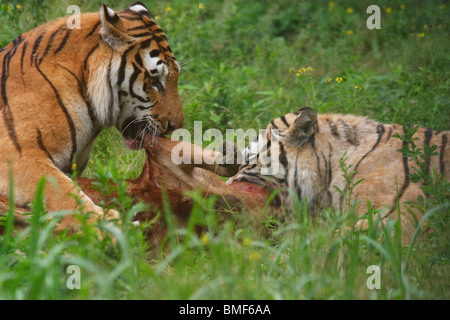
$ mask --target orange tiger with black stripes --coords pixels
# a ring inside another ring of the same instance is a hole
[[[416,201],[418,195],[425,196],[419,185],[411,181],[412,163],[399,151],[406,142],[392,136],[397,133],[404,135],[404,127],[394,124],[382,124],[367,118],[351,115],[327,114],[317,114],[312,108],[303,108],[294,113],[290,113],[272,121],[263,133],[244,150],[243,154],[245,161],[235,176],[227,182],[248,182],[260,185],[271,191],[280,190],[275,199],[279,206],[290,208],[294,193],[298,199],[305,199],[310,212],[319,212],[329,206],[336,211],[345,210],[342,195],[335,187],[345,191],[346,185],[340,165],[340,160],[346,151],[346,165],[352,165],[351,170],[357,170],[353,181],[364,180],[355,186],[352,195],[354,199],[362,200],[357,206],[357,215],[367,214],[366,198],[370,200],[374,209],[385,209],[382,218],[397,218],[396,207],[398,202]],[[427,166],[429,171],[435,168],[450,181],[450,158],[449,131],[434,131],[421,126],[415,135],[417,148],[422,148],[426,145],[437,145],[439,155],[432,156]],[[416,222],[401,205],[404,234],[404,239],[408,239],[415,230]],[[273,164],[268,161],[274,151],[274,141],[277,141],[278,169],[268,174],[262,174],[261,168],[269,169]],[[358,223],[364,228],[367,220],[362,220]],[[419,220],[421,216],[414,210]]]
[[[71,174],[73,163],[80,172],[85,168],[94,140],[104,127],[115,126],[121,131],[125,144],[134,149],[139,148],[144,135],[163,135],[181,127],[184,121],[182,107],[177,87],[180,67],[173,54],[164,33],[151,17],[147,8],[141,2],[135,2],[124,11],[116,12],[103,4],[97,13],[84,13],[80,15],[80,29],[72,29],[67,26],[67,18],[61,18],[36,28],[21,35],[0,51],[1,94],[0,103],[0,194],[9,195],[9,171],[13,172],[15,203],[24,206],[32,200],[38,180],[43,176],[53,176],[56,186],[48,184],[45,190],[45,204],[47,210],[74,209],[78,206],[70,194],[80,196],[84,212],[93,212],[92,218],[96,219],[105,213],[82,192],[78,190],[66,174]],[[75,219],[69,215],[59,223],[58,230],[74,226]],[[111,209],[105,217],[116,218],[118,213]]]

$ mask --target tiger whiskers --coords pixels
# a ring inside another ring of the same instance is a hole
[[[180,67],[184,67],[183,68],[191,61],[190,59],[184,60],[184,58],[190,53],[186,52],[183,56],[179,58],[178,62],[179,62]]]
[[[153,118],[151,116],[147,116],[146,119],[147,120],[144,128],[139,132],[138,136],[140,139],[140,147],[142,147],[144,142],[144,137],[148,136],[152,137],[150,143],[152,146],[156,138],[156,136],[158,132],[158,127],[154,122]]]

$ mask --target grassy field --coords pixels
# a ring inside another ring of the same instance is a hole
[[[450,299],[449,184],[436,184],[433,190],[437,200],[424,208],[424,213],[435,232],[406,246],[401,245],[397,224],[378,225],[376,212],[368,212],[377,227],[363,233],[352,228],[353,212],[324,212],[322,216],[311,220],[300,202],[291,223],[271,228],[270,211],[258,230],[247,226],[243,217],[220,223],[212,201],[193,194],[195,202],[190,222],[204,225],[207,231],[198,235],[190,228],[172,228],[162,248],[149,248],[141,230],[130,226],[130,219],[140,208],[130,206],[126,196],[120,196],[116,203],[124,217],[121,235],[105,223],[99,226],[104,231],[101,238],[88,226],[83,226],[84,236],[51,235],[58,213],[50,223],[42,207],[42,197],[36,196],[30,227],[12,236],[10,232],[0,237],[0,299]],[[220,1],[173,0],[169,1],[143,1],[166,33],[174,54],[183,66],[179,88],[186,118],[185,127],[192,130],[194,121],[202,120],[204,130],[211,128],[264,128],[272,119],[307,105],[322,113],[350,113],[368,116],[385,123],[418,124],[438,130],[450,130],[450,57],[448,41],[450,37],[450,6],[444,1],[302,1],[298,0]],[[5,46],[21,33],[52,19],[66,15],[66,7],[75,3],[84,11],[98,11],[101,1],[57,1],[33,0],[28,2],[0,1],[0,47]],[[116,129],[110,128],[101,133],[95,145],[85,176],[110,178],[116,181],[137,176],[142,169],[144,153],[126,150]],[[381,30],[368,30],[366,7],[376,3],[381,9]],[[68,265],[78,265],[81,270],[81,289],[71,290],[66,286]],[[372,265],[380,266],[381,288],[370,290],[365,283],[371,274],[366,269]],[[117,10],[125,8],[134,1],[107,1],[107,5]],[[165,210],[159,218],[173,221],[169,210]],[[8,215],[3,223],[8,231]]]

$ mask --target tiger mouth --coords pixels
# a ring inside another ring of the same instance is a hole
[[[255,185],[257,185],[266,189],[268,190],[272,189],[269,186],[268,182],[264,177],[254,173],[239,173],[238,171],[238,173],[229,179],[228,178],[227,184],[240,183],[247,183]]]
[[[155,137],[162,136],[166,133],[161,130],[159,126],[152,121],[148,119],[143,119],[129,118],[124,121],[121,129],[122,137],[125,145],[132,150],[136,150],[140,149],[144,147],[144,143],[145,137],[151,136]]]
[[[247,183],[256,184],[263,186],[265,185],[265,184],[263,179],[257,176],[251,175],[241,174],[239,173],[235,175],[235,176],[228,180],[228,184],[236,182],[243,183],[243,182]]]

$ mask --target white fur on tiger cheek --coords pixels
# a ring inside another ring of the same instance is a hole
[[[318,191],[316,191],[318,178],[307,161],[303,161],[299,163],[295,164],[295,159],[290,160],[290,167],[294,169],[297,165],[297,180],[295,184],[295,170],[290,169],[289,174],[288,182],[290,187],[294,190],[296,184],[301,190],[301,194],[302,198],[306,198],[307,202],[309,208],[312,208],[314,199]],[[303,201],[300,198],[299,201]]]
[[[111,76],[112,75],[117,75],[120,64],[120,60],[113,57],[110,63],[107,59],[102,60],[96,68],[92,72],[88,85],[88,95],[90,100],[94,107],[95,114],[101,126],[107,126],[115,124],[120,110],[119,106],[118,95],[115,89],[117,82],[117,76]],[[109,74],[110,78],[107,78]]]
[[[109,89],[112,89],[111,96],[113,100],[111,101],[113,108],[112,107],[113,113],[109,115],[110,119],[109,125],[116,125],[121,110],[119,98],[118,81],[118,77],[121,61],[118,57],[114,57],[111,62],[110,67],[109,80],[111,85]]]

